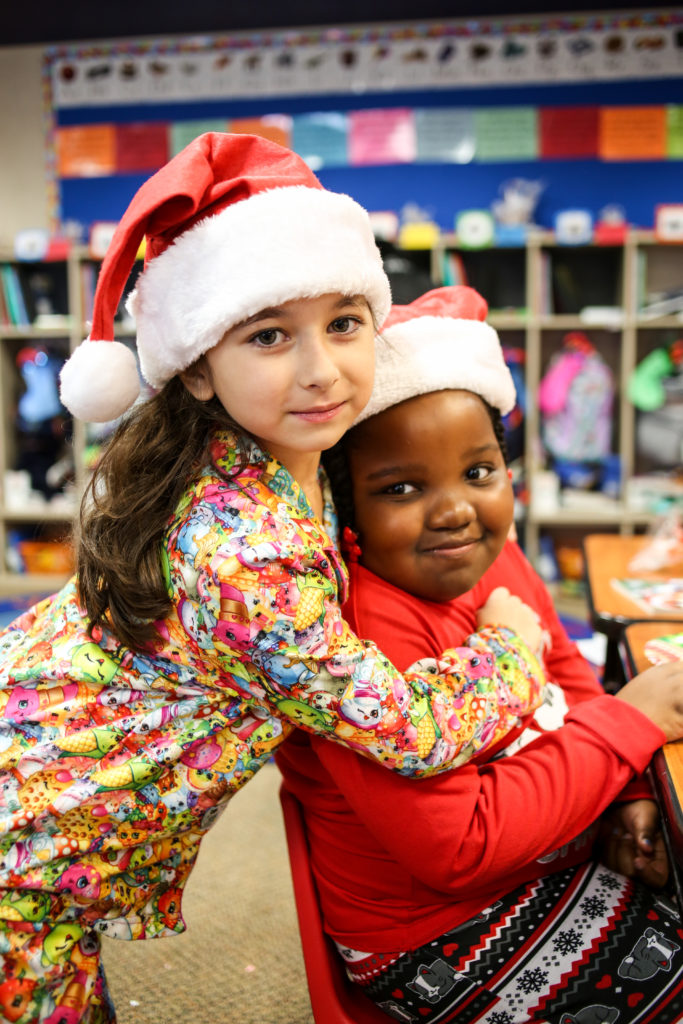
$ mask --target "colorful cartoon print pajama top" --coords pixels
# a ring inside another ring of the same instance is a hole
[[[159,641],[143,653],[124,648],[108,630],[88,631],[74,581],[20,617],[0,635],[0,805],[0,1011],[10,1021],[88,1022],[113,1020],[99,957],[99,933],[132,940],[182,931],[181,895],[203,836],[233,794],[268,760],[295,725],[330,737],[408,776],[427,775],[457,764],[497,743],[539,699],[543,672],[521,643],[506,630],[489,628],[470,638],[468,647],[444,653],[436,674],[398,673],[373,644],[358,640],[342,620],[339,608],[346,595],[346,571],[335,547],[336,523],[329,500],[322,525],[291,475],[249,440],[222,431],[210,443],[205,469],[185,492],[169,524],[162,553],[173,608],[158,625]],[[511,657],[516,667],[510,684],[501,676]],[[483,661],[488,670],[467,671],[470,660]],[[499,665],[488,648],[499,650]]]

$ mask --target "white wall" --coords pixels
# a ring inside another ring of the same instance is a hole
[[[41,46],[0,47],[0,246],[5,247],[12,244],[15,234],[21,229],[31,227],[50,228],[45,151],[45,129],[41,77],[41,66],[43,50]]]

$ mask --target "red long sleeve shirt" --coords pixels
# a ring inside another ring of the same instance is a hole
[[[549,677],[562,686],[570,709],[563,729],[543,735],[521,753],[486,764],[472,762],[438,777],[417,782],[389,773],[361,756],[318,738],[296,734],[278,751],[277,760],[288,784],[305,806],[313,866],[327,929],[339,943],[370,952],[389,952],[414,948],[469,919],[519,884],[590,858],[593,833],[585,831],[616,797],[645,795],[640,783],[621,791],[645,766],[666,737],[634,707],[604,694],[592,670],[566,636],[544,585],[515,544],[509,544],[473,591],[452,602],[436,603],[413,598],[358,566],[352,568],[351,596],[344,613],[359,635],[373,638],[399,666],[419,658],[434,656],[475,629],[474,614],[494,587],[504,585],[537,610],[553,639],[546,660]]]

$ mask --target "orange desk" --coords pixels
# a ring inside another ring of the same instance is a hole
[[[651,622],[677,620],[683,623],[683,615],[662,614],[658,615],[649,614],[628,598],[617,591],[611,584],[611,579],[629,577],[661,580],[683,577],[683,562],[655,571],[631,571],[628,567],[633,557],[647,545],[649,539],[643,536],[625,536],[617,534],[589,534],[584,539],[584,549],[588,604],[593,628],[608,637],[605,670],[605,681],[623,682],[622,664],[619,655],[618,642],[625,627],[631,622],[644,621]]]
[[[679,870],[683,868],[683,739],[675,742],[665,744],[654,756],[652,764],[652,774],[661,809],[665,833],[668,839],[670,859],[678,865]],[[652,663],[644,655],[644,646],[647,641],[669,633],[681,632],[682,624],[680,619],[637,623],[625,627],[622,643],[622,650],[625,671],[628,678],[650,667]]]

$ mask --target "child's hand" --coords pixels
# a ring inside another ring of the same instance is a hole
[[[519,635],[533,653],[540,655],[542,651],[543,633],[538,614],[518,597],[510,594],[509,590],[503,586],[492,591],[485,603],[477,612],[477,620],[479,629],[488,625],[503,626],[509,628]]]
[[[641,799],[618,805],[602,818],[601,858],[607,866],[631,878],[635,878],[655,889],[665,886],[669,876],[669,865],[662,834],[659,828],[659,813],[655,801],[647,799]]]
[[[663,663],[647,669],[636,676],[618,691],[614,698],[631,703],[652,720],[664,733],[668,742],[683,738],[683,661]]]

